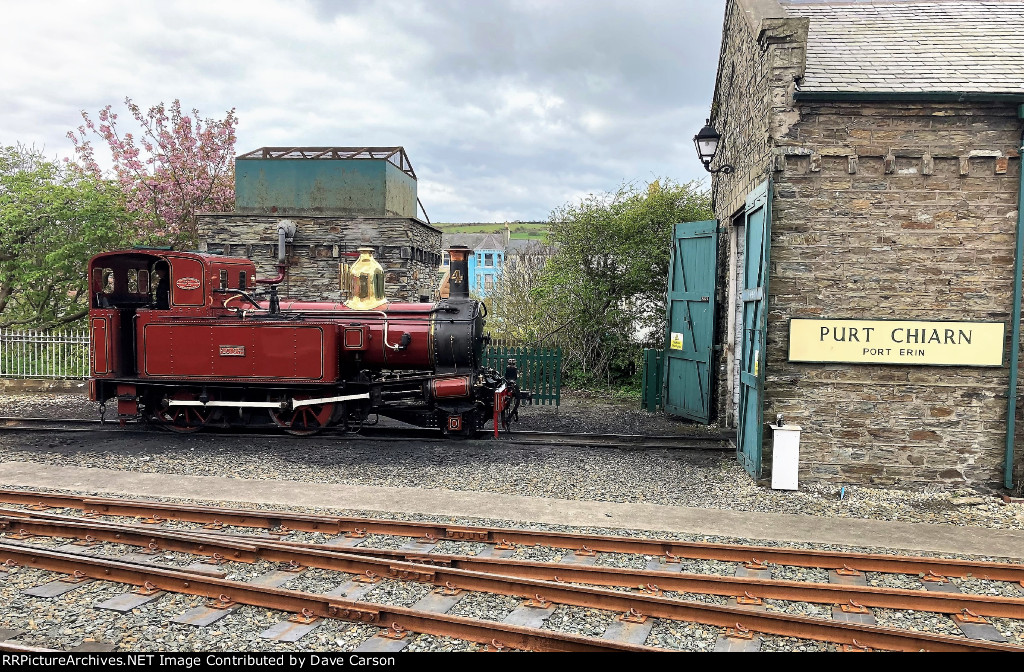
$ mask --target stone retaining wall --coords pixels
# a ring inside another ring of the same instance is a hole
[[[78,379],[20,379],[0,378],[0,394],[45,393],[71,393],[84,395],[88,394],[87,381]]]
[[[206,251],[246,257],[256,262],[258,277],[265,278],[277,276],[277,225],[282,218],[297,223],[294,243],[288,245],[288,273],[279,290],[282,297],[295,299],[341,301],[349,298],[342,284],[344,268],[356,259],[344,255],[365,244],[376,249],[374,255],[385,271],[385,293],[390,301],[416,302],[422,294],[436,301],[441,235],[440,231],[416,219],[391,217],[283,217],[234,214],[208,214],[199,216],[199,236]]]

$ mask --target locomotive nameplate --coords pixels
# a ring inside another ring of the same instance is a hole
[[[245,357],[245,346],[241,345],[219,345],[219,354],[223,357]]]
[[[940,322],[880,320],[816,319],[791,319],[790,324],[789,361],[798,362],[966,366],[985,367],[1002,366],[1005,337],[1005,324],[995,322]]]
[[[191,277],[184,277],[178,279],[175,284],[179,289],[186,290],[193,290],[197,289],[202,285],[199,279]]]

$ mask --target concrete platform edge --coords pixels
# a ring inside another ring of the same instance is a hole
[[[677,507],[664,505],[565,500],[499,494],[486,492],[417,488],[397,488],[288,481],[267,481],[217,477],[133,472],[21,462],[0,462],[0,481],[3,485],[142,497],[165,497],[258,504],[486,518],[523,522],[713,535],[758,540],[864,546],[946,553],[960,553],[1024,559],[1024,531],[930,524]]]

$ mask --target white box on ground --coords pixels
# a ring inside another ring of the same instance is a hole
[[[773,447],[772,480],[771,485],[772,489],[798,490],[798,482],[799,448],[801,427],[796,425],[768,425],[773,431]]]

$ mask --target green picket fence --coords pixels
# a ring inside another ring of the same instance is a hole
[[[642,397],[641,408],[650,412],[655,412],[663,406],[662,394],[664,373],[664,351],[659,349],[644,349],[643,356]]]
[[[562,353],[559,348],[544,348],[533,346],[499,346],[491,345],[483,351],[483,365],[495,369],[500,373],[504,373],[508,359],[515,359],[519,372],[519,384],[521,389],[532,391],[532,404],[560,405],[560,396]]]

